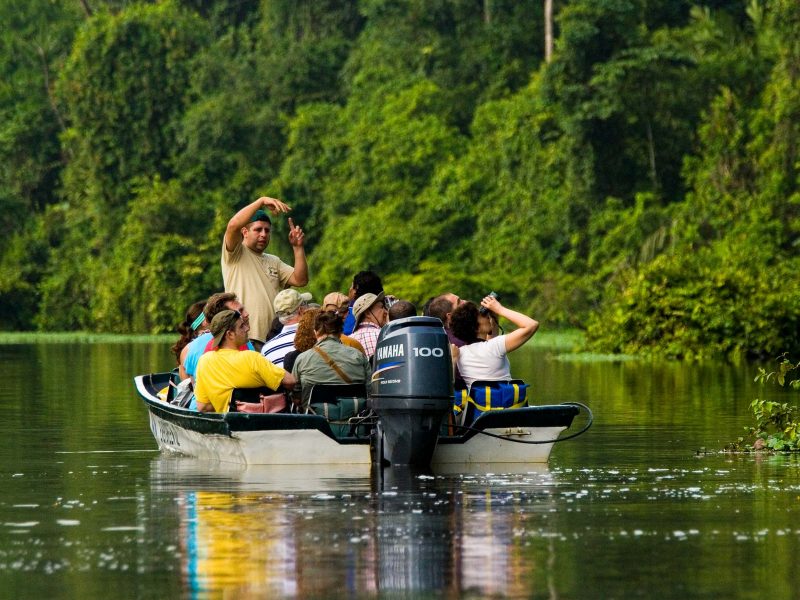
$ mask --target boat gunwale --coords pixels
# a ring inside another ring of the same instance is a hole
[[[273,413],[269,414],[231,412],[225,413],[203,413],[168,404],[156,396],[158,386],[168,383],[170,374],[166,372],[134,376],[138,392],[151,411],[161,418],[192,431],[222,434],[229,436],[239,432],[294,430],[317,430],[342,445],[370,443],[370,437],[336,437],[327,420],[322,415]],[[478,416],[463,434],[453,435],[439,435],[438,444],[464,444],[482,431],[490,429],[525,428],[533,429],[558,427],[569,428],[580,410],[577,406],[569,404],[537,405],[486,412]]]
[[[229,436],[235,433],[256,431],[317,430],[340,444],[369,444],[369,437],[337,437],[333,432],[327,419],[323,416],[314,414],[252,413],[231,412],[223,413],[204,413],[168,404],[155,395],[154,381],[168,380],[169,373],[155,373],[157,374],[139,375],[134,378],[137,390],[151,412],[163,419],[190,430],[202,433],[221,433]]]

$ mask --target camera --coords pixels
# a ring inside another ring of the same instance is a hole
[[[479,312],[480,314],[485,316],[485,315],[489,314],[490,311],[486,308],[482,306],[479,306]],[[496,299],[499,299],[499,295],[492,291],[487,295]]]

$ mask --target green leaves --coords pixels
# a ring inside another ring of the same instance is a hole
[[[106,204],[113,212],[125,206],[136,177],[171,176],[170,160],[174,153],[174,135],[185,104],[188,81],[188,61],[206,39],[204,23],[190,13],[182,11],[173,0],[152,5],[134,5],[116,15],[101,14],[91,19],[76,39],[71,55],[61,74],[58,92],[66,106],[71,126],[66,138],[75,157],[67,169],[80,172],[78,182],[67,172],[68,194],[80,196],[87,184],[96,191],[91,200]]]
[[[795,451],[800,450],[798,443],[798,430],[800,426],[800,410],[797,406],[778,402],[755,399],[750,406],[756,420],[756,426],[750,429],[753,438],[764,440],[767,448],[777,451]]]
[[[730,444],[728,448],[736,451],[747,450],[800,451],[800,408],[796,404],[756,398],[749,404],[755,420],[755,424],[746,428],[748,436]],[[778,369],[769,372],[763,367],[759,368],[755,381],[763,386],[772,383],[783,387],[788,383],[793,389],[797,389],[800,382],[795,373],[800,367],[800,363],[795,364],[790,361],[786,353],[778,358]]]
[[[0,1],[0,184],[0,229],[9,241],[0,252],[0,310],[14,311],[14,327],[75,328],[163,331],[190,303],[220,288],[219,247],[225,223],[236,208],[263,193],[284,198],[307,233],[312,292],[344,289],[355,272],[370,267],[382,273],[389,291],[419,302],[446,288],[475,299],[490,289],[547,323],[586,326],[597,349],[687,357],[770,354],[799,346],[800,191],[797,180],[800,97],[797,92],[798,10],[791,0],[753,4],[724,2],[724,10],[700,9],[661,0],[577,0],[559,5],[554,60],[542,65],[542,3],[538,0],[450,0],[98,1],[91,16],[76,3]],[[284,253],[282,223],[276,222],[275,252]]]

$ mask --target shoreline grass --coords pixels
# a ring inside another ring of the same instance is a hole
[[[101,333],[81,331],[53,332],[28,332],[0,332],[0,345],[35,344],[99,343],[111,344],[118,343],[156,343],[171,344],[175,342],[178,335],[173,333],[163,334],[129,334]],[[531,342],[539,349],[560,351],[567,355],[580,355],[584,342],[584,333],[577,329],[567,329],[552,331],[539,331]]]
[[[177,334],[123,334],[77,331],[71,332],[0,332],[0,345],[39,343],[172,343],[178,338]],[[540,348],[551,349],[576,350],[582,346],[584,338],[583,332],[577,329],[539,332],[534,339],[535,345]]]
[[[0,345],[43,344],[73,344],[77,343],[96,344],[115,344],[130,343],[171,345],[177,340],[177,334],[125,334],[82,332],[0,332]],[[637,357],[626,355],[618,355],[598,354],[584,351],[584,332],[577,329],[559,330],[538,332],[528,348],[555,352],[553,359],[562,361],[579,362],[599,362],[636,360]]]
[[[610,362],[640,360],[640,357],[618,354],[606,354],[585,351],[585,335],[583,331],[578,329],[567,329],[563,330],[538,332],[532,341],[532,348],[553,352],[552,359],[567,362]]]
[[[541,331],[537,332],[533,339],[527,343],[537,348],[551,350],[578,351],[583,347],[585,340],[585,336],[583,331],[578,329],[563,329],[565,330]]]
[[[177,334],[125,334],[82,332],[0,332],[0,345],[31,344],[100,343],[173,343],[178,338]]]

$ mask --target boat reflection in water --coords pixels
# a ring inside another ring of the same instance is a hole
[[[529,465],[515,474],[508,471],[513,465],[483,465],[473,473],[444,474],[397,469],[374,470],[370,477],[363,476],[363,468],[244,466],[161,456],[152,462],[151,476],[154,493],[174,492],[178,509],[182,568],[188,593],[238,597],[315,597],[402,592],[520,596],[530,595],[542,578],[534,577],[535,557],[543,558],[539,552],[531,552],[520,532],[541,527],[551,516],[554,482],[545,465]]]

